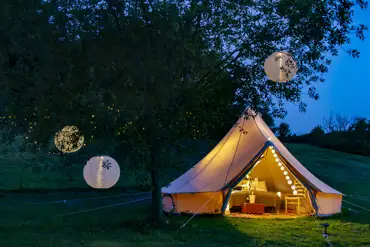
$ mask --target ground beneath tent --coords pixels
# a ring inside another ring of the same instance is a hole
[[[255,214],[236,213],[230,213],[230,214],[225,216],[235,218],[241,218],[266,219],[293,219],[306,217],[311,216],[308,214],[287,214],[283,213],[279,214],[273,213],[265,213],[261,215]]]

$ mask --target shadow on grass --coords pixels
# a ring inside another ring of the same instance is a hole
[[[91,246],[95,247],[144,246],[259,246],[258,241],[234,228],[233,224],[222,216],[196,217],[183,228],[179,227],[190,218],[186,216],[174,216],[166,217],[167,224],[162,230],[154,229],[149,222],[150,202],[115,207],[61,217],[56,215],[112,204],[114,202],[90,202],[83,205],[74,205],[77,207],[69,207],[63,204],[52,204],[40,206],[27,206],[14,200],[13,205],[5,209],[0,209],[0,218],[2,222],[0,226],[0,237],[3,245],[8,247],[19,246],[25,247],[36,246]],[[23,200],[22,195],[15,199]]]

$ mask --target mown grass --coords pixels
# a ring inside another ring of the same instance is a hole
[[[320,223],[326,222],[330,223],[329,232],[333,246],[370,246],[370,213],[361,209],[357,209],[361,213],[346,212],[342,215],[333,217],[329,219],[316,220],[312,218],[306,218],[286,220],[268,219],[239,219],[224,217],[196,217],[183,228],[179,227],[190,218],[184,216],[172,217],[167,218],[169,223],[167,228],[160,230],[152,229],[147,223],[147,217],[150,210],[149,202],[107,208],[99,210],[61,217],[56,215],[63,214],[80,210],[110,205],[133,199],[133,197],[111,198],[81,201],[70,201],[74,198],[84,198],[96,196],[96,192],[65,192],[19,194],[7,193],[0,194],[0,246],[12,247],[17,246],[66,246],[70,247],[79,246],[104,247],[139,246],[248,246],[325,246]],[[287,145],[292,153],[317,176],[330,185],[344,193],[370,197],[370,158],[346,154],[304,145]],[[43,204],[31,204],[30,201],[51,201],[67,199],[67,203]],[[345,199],[370,209],[370,201]],[[117,193],[117,191],[99,192],[99,196]],[[22,174],[32,185],[34,177]],[[356,208],[344,203],[345,207]],[[54,178],[62,175],[54,174]],[[8,176],[7,181],[12,179]]]
[[[84,189],[88,189],[89,187],[83,179],[83,169],[86,163],[74,164],[69,168],[62,168],[62,162],[60,156],[55,156],[45,155],[44,161],[40,162],[37,158],[36,155],[31,153],[17,153],[10,152],[6,153],[0,154],[0,191],[21,190],[55,190],[77,188]],[[135,173],[123,165],[120,166],[121,172],[120,179],[116,185],[117,187],[128,188],[141,186],[149,184],[143,180],[148,180],[148,175],[143,172],[139,173]],[[62,173],[67,171],[67,169],[69,174],[71,174],[72,178]]]

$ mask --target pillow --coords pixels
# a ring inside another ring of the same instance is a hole
[[[257,185],[256,183],[256,191],[262,191],[267,192],[266,182],[264,181],[259,181]]]

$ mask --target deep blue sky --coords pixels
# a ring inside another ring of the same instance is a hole
[[[344,46],[349,47],[360,51],[360,58],[352,58],[341,49],[338,56],[332,58],[332,63],[329,68],[329,72],[326,76],[326,81],[321,84],[316,84],[320,99],[317,101],[304,97],[305,101],[308,105],[306,113],[300,113],[297,106],[290,104],[285,104],[289,114],[283,121],[291,125],[292,132],[298,134],[307,133],[315,126],[323,123],[323,118],[328,116],[332,113],[350,117],[357,116],[362,116],[370,119],[370,30],[365,33],[366,38],[363,42],[353,36],[351,45]],[[354,24],[365,24],[370,28],[370,7],[366,10],[356,10],[354,17]],[[275,121],[278,123],[281,121]]]

